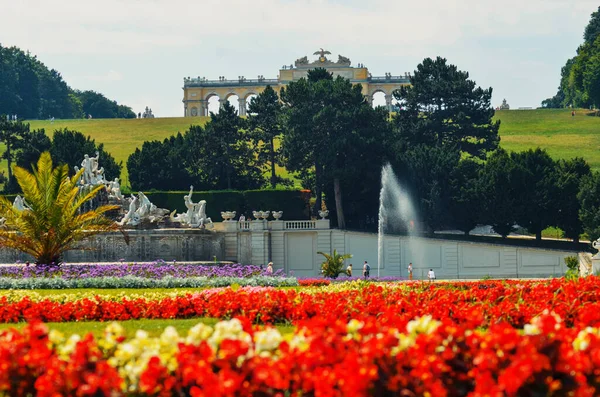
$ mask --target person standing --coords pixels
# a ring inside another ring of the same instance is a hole
[[[346,271],[346,275],[347,273],[348,277],[352,277],[352,264],[350,263],[347,268]]]
[[[363,270],[363,277],[366,279],[370,277],[370,265],[366,262],[368,261],[364,261]]]
[[[430,282],[433,282],[435,279],[435,274],[433,270],[431,268],[428,273],[428,278]]]
[[[408,268],[408,272],[409,280],[413,281],[413,267],[412,263],[409,263]]]
[[[245,222],[246,219],[244,214],[242,213],[239,218],[239,222]]]
[[[270,275],[274,274],[273,273],[273,262],[269,262],[267,266],[266,272]]]

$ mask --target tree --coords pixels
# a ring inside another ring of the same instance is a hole
[[[185,167],[182,160],[188,156],[188,152],[183,135],[179,133],[166,139],[162,142],[156,141],[144,142],[141,150],[136,148],[135,152],[130,155],[127,161],[127,166],[131,187],[135,190],[181,190],[189,188],[191,180]]]
[[[78,118],[83,115],[82,100],[78,97],[84,95],[80,92],[72,90],[63,79],[59,72],[47,67],[35,57],[15,47],[4,47],[0,45],[0,98],[0,113],[16,114],[21,118],[31,119],[52,117],[63,118]],[[125,107],[98,94],[102,99],[102,104],[113,117],[136,117],[129,107]]]
[[[494,110],[491,106],[492,89],[484,89],[477,87],[474,81],[470,80],[467,72],[459,71],[456,66],[448,64],[446,59],[439,57],[434,60],[427,58],[419,65],[410,80],[411,86],[405,86],[394,92],[394,97],[399,101],[400,109],[394,118],[401,136],[408,145],[425,144],[431,146],[440,146],[447,145],[455,147],[460,151],[472,156],[484,159],[487,153],[497,148],[499,143],[498,133],[500,121],[492,122]]]
[[[272,188],[276,188],[278,180],[276,173],[276,165],[282,165],[282,152],[281,147],[276,148],[276,140],[280,140],[283,132],[282,119],[282,106],[276,93],[269,84],[257,97],[252,99],[249,106],[249,114],[248,119],[252,137],[256,148],[258,158],[261,163],[267,163],[270,170],[270,182]]]
[[[452,218],[452,225],[463,232],[467,235],[482,220],[482,203],[480,187],[480,174],[483,168],[483,164],[470,159],[466,159],[459,162],[457,166],[451,171],[450,186],[450,197],[449,212]]]
[[[365,166],[380,168],[384,160],[383,147],[387,128],[377,129],[386,121],[387,113],[376,111],[367,103],[362,93],[360,84],[353,86],[349,80],[339,77],[334,80],[329,73],[319,68],[308,72],[308,78],[293,82],[280,92],[286,115],[286,125],[287,129],[283,142],[286,165],[289,170],[301,172],[314,168],[316,201],[313,214],[321,208],[322,193],[327,183],[335,200],[335,209],[338,227],[345,228],[344,199],[344,186],[349,179],[356,180],[357,174],[353,172]]]
[[[42,153],[46,151],[51,151],[52,143],[50,139],[46,134],[44,129],[39,130],[35,130],[28,134],[19,144],[19,149],[16,156],[16,165],[31,171]]]
[[[600,6],[597,12],[592,13],[590,21],[586,27],[584,33],[584,42],[577,50],[577,55],[567,61],[565,65],[561,70],[561,79],[558,93],[554,97],[542,102],[542,106],[547,107],[559,107],[547,105],[556,105],[559,101],[564,106],[582,107],[587,108],[594,105],[600,108]]]
[[[75,92],[81,103],[84,114],[90,114],[95,118],[136,118],[135,114],[128,106],[118,105],[116,101],[111,101],[102,94],[89,90],[87,91],[75,91]]]
[[[503,149],[498,149],[490,155],[485,165],[481,174],[480,185],[480,189],[483,206],[483,221],[487,224],[491,225],[496,233],[500,234],[504,238],[514,230],[516,216],[515,215],[521,204],[517,198],[518,192],[513,181],[515,170],[515,165],[510,155]]]
[[[100,156],[99,163],[104,169],[105,179],[110,180],[121,175],[122,162],[117,163],[113,157],[109,153],[105,151],[102,143],[96,145],[95,141],[90,136],[85,137],[81,132],[66,129],[56,130],[53,135],[52,146],[50,152],[54,160],[59,164],[67,164],[70,170],[74,170],[75,167],[81,167],[80,163],[85,154],[92,155],[98,150]]]
[[[185,167],[195,187],[203,189],[238,189],[242,190],[260,188],[264,183],[264,178],[246,129],[245,120],[239,117],[234,108],[226,101],[217,115],[211,112],[211,119],[204,127],[198,126],[191,126],[184,136],[188,154],[183,159]]]
[[[591,14],[590,22],[589,22],[584,31],[584,42],[590,44],[594,42],[600,34],[600,7],[598,7],[598,10]]]
[[[86,237],[105,232],[120,230],[115,222],[104,216],[108,211],[117,210],[119,206],[106,205],[87,212],[80,211],[83,205],[94,198],[104,186],[98,186],[86,194],[79,194],[78,183],[83,170],[70,179],[67,164],[53,168],[52,160],[49,152],[44,152],[40,157],[33,174],[20,167],[15,167],[15,176],[23,192],[28,208],[21,211],[13,207],[12,203],[5,197],[0,197],[0,214],[5,220],[5,228],[0,229],[0,245],[21,251],[34,257],[37,265],[60,265],[62,253],[74,248],[74,244]]]
[[[402,175],[413,193],[420,219],[426,224],[429,233],[432,233],[441,226],[447,225],[450,220],[448,209],[450,205],[451,195],[451,182],[453,170],[459,165],[460,154],[456,148],[445,146],[440,147],[421,144],[410,148],[402,152],[399,152],[397,169],[401,170],[399,174]]]
[[[7,186],[11,186],[12,180],[12,163],[16,155],[16,150],[19,146],[22,140],[26,138],[29,133],[29,124],[24,123],[21,121],[7,121],[6,116],[0,115],[0,142],[4,143],[6,148],[2,156],[2,158],[6,159],[8,163],[8,171]]]
[[[325,259],[321,266],[322,273],[324,277],[333,278],[337,278],[340,274],[345,273],[344,263],[345,259],[349,259],[353,256],[350,254],[338,254],[336,249],[332,254],[328,254],[323,252],[318,252],[318,254],[324,256]]]
[[[511,158],[514,165],[513,173],[512,186],[518,204],[514,209],[516,216],[516,222],[520,225],[526,227],[529,232],[535,234],[537,241],[541,240],[541,232],[547,227],[554,224],[559,209],[557,204],[559,191],[556,181],[558,177],[555,163],[545,150],[539,148],[517,153],[511,153]]]
[[[557,181],[557,185],[559,192],[555,198],[558,202],[559,209],[556,219],[556,226],[560,227],[564,232],[566,237],[573,239],[574,242],[579,242],[579,237],[583,232],[583,226],[579,216],[581,208],[581,204],[577,196],[583,179],[591,176],[591,171],[589,165],[581,157],[568,160],[559,160],[557,164],[558,177]]]
[[[583,229],[590,241],[594,241],[600,237],[600,175],[597,171],[591,175],[583,176],[578,195],[578,198],[580,205],[579,215]]]

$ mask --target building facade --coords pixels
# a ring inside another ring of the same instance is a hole
[[[279,71],[278,77],[274,79],[268,79],[261,75],[254,79],[247,79],[243,76],[238,76],[238,79],[226,79],[223,75],[217,80],[209,80],[203,77],[184,78],[183,95],[184,117],[191,117],[208,116],[208,103],[211,98],[218,97],[221,106],[233,96],[237,96],[240,116],[246,115],[247,104],[251,95],[259,95],[269,84],[276,92],[289,83],[306,77],[309,70],[317,68],[323,68],[332,73],[334,77],[341,76],[348,79],[355,84],[360,84],[367,100],[371,104],[374,95],[380,92],[384,94],[386,106],[392,110],[392,91],[409,84],[409,73],[405,73],[404,76],[394,76],[390,73],[386,73],[385,76],[372,76],[367,67],[362,64],[352,66],[350,59],[340,55],[336,61],[328,59],[329,51],[321,49],[313,54],[319,57],[311,63],[307,56],[297,59],[294,64],[283,66]]]

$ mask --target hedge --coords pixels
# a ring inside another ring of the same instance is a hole
[[[254,210],[283,211],[283,219],[292,220],[302,220],[309,219],[308,205],[301,191],[297,190],[252,190],[248,191],[216,191],[194,192],[192,198],[195,203],[205,199],[207,216],[214,221],[222,221],[221,211],[236,211],[236,217],[243,213],[250,219]],[[183,197],[188,191],[172,191],[170,192],[151,192],[145,193],[152,203],[161,208],[175,210],[179,213],[187,211]]]

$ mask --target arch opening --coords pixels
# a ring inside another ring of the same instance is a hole
[[[208,110],[207,115],[210,115],[211,112],[217,114],[218,114],[220,107],[220,99],[218,95],[214,94],[212,94],[206,99],[208,106],[207,105]]]
[[[240,114],[240,98],[237,94],[231,93],[233,94],[229,94],[226,98],[229,103],[236,111],[239,116]]]
[[[375,108],[379,106],[383,106],[384,107],[386,106],[385,93],[382,91],[377,91],[372,94],[371,99],[372,97],[372,106]]]

